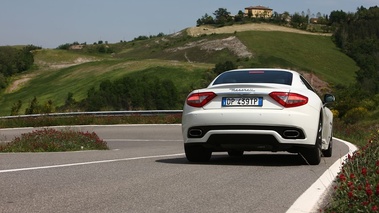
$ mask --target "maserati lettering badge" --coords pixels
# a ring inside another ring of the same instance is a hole
[[[255,90],[251,88],[232,88],[229,90],[234,91],[244,91],[251,92],[255,92]]]

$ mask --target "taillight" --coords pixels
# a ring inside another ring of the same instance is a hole
[[[284,92],[273,92],[268,95],[276,101],[283,106],[287,108],[292,107],[296,107],[304,105],[308,103],[308,97],[296,93]]]
[[[211,92],[204,92],[200,93],[194,93],[189,96],[186,101],[189,106],[196,107],[202,107],[205,105],[215,97],[217,96],[215,93]]]

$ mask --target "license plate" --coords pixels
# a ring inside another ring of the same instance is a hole
[[[223,107],[242,106],[262,106],[263,104],[263,98],[261,97],[223,97],[222,100],[222,105]]]

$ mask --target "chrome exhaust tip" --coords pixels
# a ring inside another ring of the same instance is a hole
[[[189,136],[192,137],[202,137],[203,131],[200,129],[190,129],[188,133]]]
[[[300,132],[297,130],[285,130],[283,133],[283,135],[285,138],[289,138],[293,139],[301,137],[300,136]]]

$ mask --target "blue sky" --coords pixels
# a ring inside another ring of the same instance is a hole
[[[86,42],[90,44],[100,40],[114,43],[123,40],[129,41],[141,35],[156,35],[161,32],[165,34],[170,34],[196,25],[196,20],[206,14],[211,15],[219,8],[225,8],[235,15],[240,10],[244,11],[244,7],[261,5],[268,7],[279,13],[287,12],[291,14],[309,10],[314,14],[320,13],[329,15],[332,10],[342,10],[346,12],[355,12],[358,7],[363,6],[367,8],[379,5],[379,0],[259,0],[255,1],[239,0],[105,0],[0,0],[0,46],[8,45],[31,44],[48,48],[54,48],[62,44],[76,42]]]

